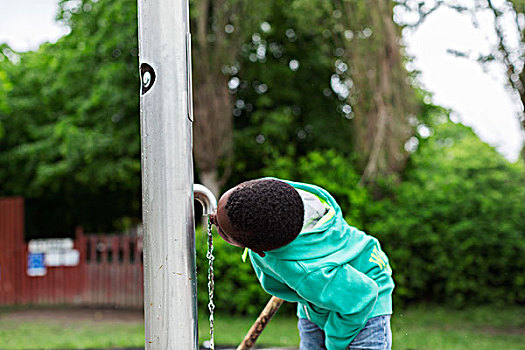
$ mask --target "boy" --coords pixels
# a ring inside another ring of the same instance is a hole
[[[344,220],[339,206],[330,194],[322,188],[312,185],[269,178],[263,178],[242,183],[223,194],[219,201],[216,214],[210,217],[212,223],[216,226],[221,237],[230,244],[249,249],[249,256],[260,283],[267,292],[290,302],[298,302],[300,350],[377,349],[391,349],[390,316],[392,312],[392,293],[394,286],[387,258],[376,239],[348,225]]]

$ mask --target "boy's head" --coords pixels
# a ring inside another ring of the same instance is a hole
[[[284,246],[296,238],[302,228],[304,215],[304,208],[302,200],[298,192],[290,185],[282,181],[271,179],[259,179],[242,183],[223,194],[218,203],[217,213],[211,217],[212,223],[216,225],[219,233],[224,240],[232,245],[249,248],[263,257],[265,252]]]

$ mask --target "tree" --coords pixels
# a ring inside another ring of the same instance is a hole
[[[415,28],[436,10],[443,7],[451,8],[461,13],[470,14],[474,27],[479,27],[478,17],[482,15],[490,15],[493,21],[493,28],[496,41],[491,51],[487,53],[479,53],[477,57],[473,57],[469,54],[460,50],[451,50],[451,53],[461,57],[466,57],[477,60],[480,64],[485,65],[496,62],[504,66],[507,84],[511,92],[521,103],[521,110],[518,116],[520,123],[525,132],[525,116],[524,112],[525,100],[525,73],[524,66],[525,46],[525,23],[523,19],[525,12],[525,0],[505,0],[497,2],[493,0],[459,1],[453,0],[436,0],[432,2],[417,0],[398,0],[400,9],[416,16],[414,20],[403,25]],[[525,160],[525,152],[523,156]]]
[[[356,163],[364,181],[374,181],[377,176],[399,172],[403,168],[407,155],[403,146],[413,133],[409,120],[417,112],[416,91],[407,81],[409,77],[404,65],[405,60],[399,43],[399,29],[392,19],[392,2],[331,1],[333,2],[296,0],[285,4],[274,0],[271,15],[242,51],[245,59],[238,76],[239,86],[235,90],[239,105],[236,109],[235,127],[238,132],[236,152],[241,152],[241,159],[235,159],[243,174],[252,169],[255,174],[262,164],[273,165],[276,158],[296,159],[315,149],[334,149],[347,156],[350,163]]]
[[[324,38],[333,37],[332,51],[335,56],[335,73],[331,78],[338,97],[346,102],[343,108],[352,120],[352,127],[354,136],[353,143],[363,173],[362,180],[373,182],[378,175],[386,175],[399,172],[404,166],[407,156],[403,146],[413,132],[408,120],[417,113],[417,107],[415,89],[408,83],[409,77],[404,65],[406,60],[399,44],[400,28],[393,22],[392,9],[393,3],[382,1],[365,2],[359,1],[340,1],[316,3],[305,1],[295,1],[296,8],[301,9],[321,25],[312,27],[307,21],[302,21],[304,28],[311,32],[317,30]]]
[[[359,92],[357,100],[354,104],[356,111],[356,129],[359,133],[357,139],[358,150],[363,153],[366,164],[362,177],[366,181],[374,180],[378,174],[387,175],[401,171],[404,167],[407,156],[403,145],[414,134],[408,118],[417,113],[414,89],[408,82],[408,74],[404,65],[405,61],[400,44],[400,29],[393,21],[392,4],[381,1],[370,2],[370,7],[358,2],[350,6],[348,2],[344,3],[345,17],[351,17],[355,11],[369,14],[354,30],[365,39],[352,42],[345,41],[349,55],[354,66],[355,85]],[[367,36],[372,36],[370,42],[366,43]],[[357,59],[356,52],[360,53],[362,59]]]
[[[136,3],[131,0],[112,2],[78,1],[61,1],[58,18],[72,28],[70,33],[54,44],[44,44],[37,51],[17,54],[4,47],[0,69],[13,87],[6,92],[7,109],[0,110],[0,121],[5,129],[5,136],[0,141],[0,180],[2,184],[2,195],[24,195],[34,213],[47,212],[48,220],[43,215],[35,230],[53,232],[71,232],[75,225],[82,224],[89,230],[105,231],[128,225],[123,223],[140,219],[140,147],[138,109],[138,62],[136,16]]]
[[[61,231],[71,231],[72,225],[83,224],[87,230],[105,231],[125,227],[140,220],[140,139],[138,111],[138,53],[136,0],[109,1],[77,0],[62,0],[59,4],[58,20],[70,27],[72,32],[55,43],[42,45],[36,52],[16,53],[6,46],[2,48],[0,67],[0,130],[6,129],[5,136],[0,141],[2,151],[0,155],[2,195],[18,194],[28,198],[29,207],[42,208],[56,212],[56,216],[65,215],[66,219],[55,221],[65,226]],[[251,18],[256,18],[264,13],[264,5],[247,7],[247,2],[237,1],[212,2],[204,0],[192,2],[192,22],[195,26],[194,70],[195,74],[195,159],[205,183],[217,193],[217,169],[222,158],[227,159],[231,134],[231,99],[227,84],[230,74],[221,72],[235,64],[235,49],[246,31],[241,29],[252,24],[251,20],[240,22],[241,15],[255,11]],[[229,26],[236,25],[236,35],[229,35]],[[28,208],[37,214],[41,210]]]
[[[263,2],[253,2],[242,0],[222,0],[218,1],[202,0],[194,0],[192,4],[193,58],[194,96],[194,156],[200,179],[202,183],[217,195],[231,173],[233,120],[232,115],[233,106],[232,97],[228,88],[228,82],[238,69],[239,48],[257,27],[267,8]],[[219,175],[221,163],[224,171]]]
[[[370,179],[379,174],[398,171],[405,157],[402,145],[411,131],[405,119],[411,110],[414,92],[406,82],[407,76],[397,42],[397,29],[392,22],[387,29],[382,22],[391,21],[391,4],[375,4],[368,9],[357,0],[332,2],[296,0],[292,1],[196,0],[191,2],[195,104],[195,162],[202,182],[216,192],[232,170],[236,171],[230,182],[267,174],[280,162],[292,163],[314,151],[324,152],[333,149],[338,157],[345,157],[352,167]],[[84,224],[87,230],[105,231],[126,226],[140,218],[140,146],[138,108],[138,78],[136,2],[132,0],[106,1],[82,0],[62,0],[57,18],[70,27],[72,32],[55,43],[42,45],[37,51],[19,54],[3,46],[0,58],[0,136],[0,147],[0,178],[3,195],[24,195],[38,208],[52,208],[58,217],[63,214],[66,218],[55,221],[68,227]]]
[[[287,2],[280,0],[267,1],[270,12],[257,30],[250,35],[250,39],[242,45],[240,65],[237,73],[232,79],[232,91],[235,97],[234,119],[235,131],[234,143],[235,149],[234,174],[231,183],[260,176],[263,171],[268,174],[279,167],[278,162],[293,162],[313,149],[327,149],[336,148],[347,156],[352,152],[350,120],[337,109],[340,103],[330,87],[330,77],[333,73],[333,60],[329,48],[320,49],[319,44],[325,45],[321,36],[307,34],[300,26],[297,19],[298,13],[287,8]],[[307,16],[307,12],[301,12],[302,16]]]
[[[426,125],[431,129],[431,135],[419,136],[419,145],[403,174],[403,181],[397,186],[385,185],[384,193],[391,193],[385,199],[369,206],[367,230],[379,238],[389,255],[398,287],[396,297],[404,301],[429,300],[437,302],[449,302],[459,306],[475,303],[515,304],[525,302],[525,280],[522,276],[525,253],[525,219],[523,215],[525,208],[525,188],[523,174],[523,161],[511,164],[492,147],[480,141],[473,131],[468,127],[450,122],[442,111],[430,108],[431,115]]]

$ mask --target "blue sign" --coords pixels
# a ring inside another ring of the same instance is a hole
[[[46,253],[28,253],[28,261],[27,274],[30,276],[42,276],[46,275],[45,254]]]

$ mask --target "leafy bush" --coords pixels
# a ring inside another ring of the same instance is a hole
[[[392,263],[397,284],[396,296],[399,301],[422,300],[445,301],[460,306],[470,303],[525,303],[525,277],[523,268],[525,264],[525,198],[524,169],[522,163],[510,164],[490,146],[481,142],[469,128],[448,122],[437,126],[433,137],[423,140],[418,151],[412,158],[402,183],[391,188],[391,198],[378,202],[370,208],[372,219],[367,226],[383,243]]]
[[[347,220],[357,226],[363,225],[364,208],[369,199],[365,188],[357,185],[359,178],[356,172],[352,170],[345,158],[334,151],[323,152],[317,151],[300,158],[298,163],[290,162],[287,157],[283,157],[264,169],[264,175],[291,179],[298,181],[313,183],[325,188],[336,197],[347,216]],[[270,297],[259,284],[249,261],[242,262],[241,256],[243,251],[224,242],[214,230],[215,282],[215,304],[218,310],[225,312],[255,315],[260,312]],[[200,310],[207,310],[208,296],[207,280],[208,262],[206,258],[207,240],[204,232],[202,228],[197,229],[196,238],[198,281],[198,301]],[[290,304],[284,306],[280,312],[294,313],[294,305]]]
[[[243,252],[242,249],[230,245],[220,238],[214,228],[213,232],[214,258],[214,277],[215,284],[214,301],[216,310],[233,314],[242,314],[257,315],[263,308],[270,297],[261,287],[252,268],[250,261],[243,262],[241,257]],[[196,229],[196,251],[198,283],[198,306],[201,311],[208,310],[208,282],[207,278],[209,263],[206,256],[207,248],[207,235],[202,227]]]
[[[364,224],[367,205],[371,199],[366,188],[358,184],[360,179],[359,174],[353,169],[351,160],[335,151],[336,150],[328,150],[324,151],[313,151],[295,161],[285,158],[276,160],[271,166],[267,166],[262,172],[267,176],[273,176],[296,181],[314,184],[325,189],[337,200],[348,223],[356,227],[362,228]]]
[[[349,224],[363,229],[380,240],[391,261],[397,286],[394,295],[397,303],[416,301],[448,302],[460,307],[472,303],[513,304],[525,302],[525,276],[522,271],[525,264],[525,188],[523,163],[511,164],[488,145],[484,143],[467,127],[446,122],[435,126],[433,136],[420,140],[419,150],[413,154],[401,181],[382,182],[382,190],[386,198],[373,202],[367,188],[358,185],[359,176],[347,158],[335,151],[314,151],[294,161],[286,156],[276,156],[273,162],[267,162],[261,174],[316,184],[326,189],[337,199]],[[249,262],[242,263],[240,249],[231,246],[215,235],[216,306],[221,311],[254,315],[260,311],[269,297],[260,286]],[[197,235],[197,251],[199,278],[199,303],[201,308],[206,308],[208,298],[206,280],[207,266],[206,251],[206,239],[200,231]],[[287,309],[293,311],[293,305]]]

